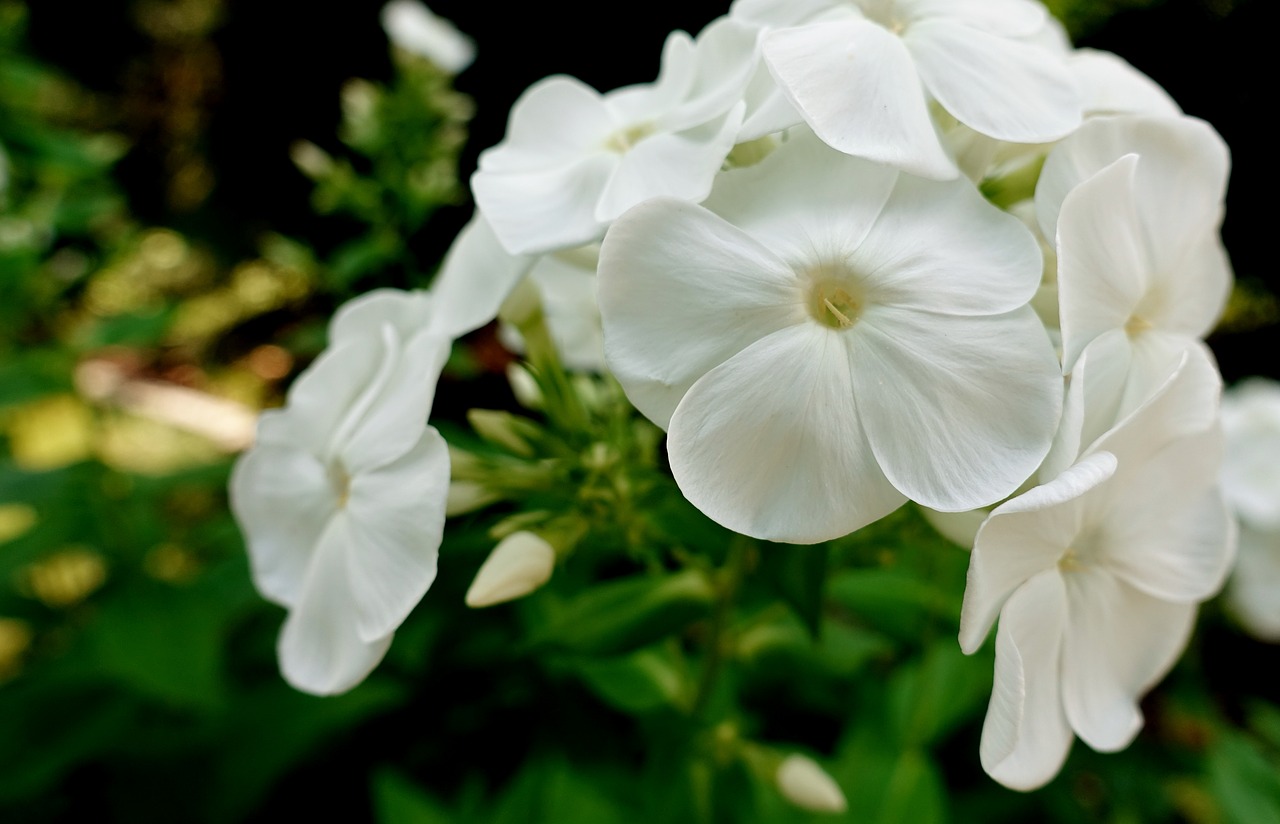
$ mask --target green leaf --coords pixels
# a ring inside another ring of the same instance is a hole
[[[281,682],[270,682],[237,700],[234,715],[229,715],[220,730],[219,759],[209,781],[208,818],[215,821],[241,820],[288,769],[315,756],[320,745],[338,734],[403,701],[403,690],[392,684],[371,679],[347,694],[321,698],[300,694]]]
[[[676,658],[668,646],[658,646],[615,658],[581,660],[576,666],[578,675],[594,693],[611,706],[629,714],[640,714],[678,706],[687,691]]]
[[[834,761],[829,763],[829,771],[845,793],[849,806],[847,820],[872,824],[943,824],[947,819],[947,794],[939,769],[926,752],[910,748],[901,751],[893,743],[881,739],[873,730],[866,730],[855,736]]]
[[[546,628],[535,636],[535,643],[544,643],[580,652],[605,655],[633,650],[678,632],[707,614],[715,597],[713,586],[704,574],[696,570],[685,571],[659,577],[636,577],[596,584],[561,607]]]
[[[373,778],[371,790],[376,821],[380,824],[458,824],[453,816],[413,783],[390,769],[377,770]]]
[[[48,395],[72,390],[71,374],[76,361],[70,353],[51,349],[39,349],[14,354],[0,361],[0,408],[19,404]]]
[[[621,804],[606,793],[599,778],[578,771],[561,757],[543,754],[526,761],[527,765],[502,793],[487,824],[630,824],[637,819]]]
[[[811,546],[763,545],[760,552],[760,575],[775,592],[790,606],[794,609],[814,638],[818,637],[822,623],[823,600],[830,553],[829,546],[825,543]]]
[[[930,645],[921,659],[911,665],[900,667],[894,674],[889,690],[890,702],[896,731],[906,744],[924,746],[938,742],[958,726],[982,713],[991,694],[994,663],[990,644],[972,656],[963,655],[955,640],[947,639]]]
[[[183,588],[147,581],[108,594],[88,634],[91,651],[102,672],[146,696],[179,706],[213,707],[224,701],[224,642],[231,623],[254,598],[247,580],[218,580],[214,577]]]
[[[833,578],[829,586],[830,599],[836,604],[850,611],[863,622],[896,638],[913,641],[945,627],[948,633],[957,628],[961,602],[960,594],[946,591],[926,580],[913,576],[910,570],[890,569],[867,569],[846,571]]]
[[[1208,784],[1222,812],[1226,824],[1280,824],[1280,764],[1266,757],[1250,739],[1233,731],[1224,730],[1210,751],[1208,761]]]

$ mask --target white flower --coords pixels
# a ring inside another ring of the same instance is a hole
[[[546,540],[531,532],[519,531],[502,539],[483,563],[465,597],[466,605],[475,608],[486,607],[523,597],[544,585],[551,578],[556,558],[554,549]]]
[[[1234,555],[1234,528],[1215,483],[1222,445],[1215,418],[1220,380],[1210,363],[1187,355],[1157,393],[1057,478],[999,506],[980,529],[973,549],[961,621],[960,642],[966,653],[978,649],[998,614],[995,683],[982,735],[981,758],[985,771],[1009,788],[1032,789],[1049,781],[1061,767],[1075,733],[1097,751],[1125,748],[1143,724],[1138,699],[1168,671],[1186,643],[1198,604],[1219,590]]]
[[[550,336],[563,363],[568,369],[601,372],[605,368],[603,336],[597,299],[597,281],[598,245],[591,245],[541,256],[526,275],[536,288]],[[500,338],[507,347],[517,352],[523,351],[524,345],[518,330],[513,325],[504,323],[500,330]]]
[[[1255,376],[1225,392],[1222,408],[1223,427],[1226,438],[1226,452],[1222,474],[1223,488],[1229,504],[1244,522],[1260,530],[1280,530],[1280,382]]]
[[[232,509],[246,537],[255,583],[264,596],[290,610],[278,643],[282,674],[298,689],[319,694],[343,692],[361,681],[382,658],[396,629],[429,588],[435,576],[449,480],[449,457],[443,438],[426,424],[438,376],[450,349],[450,337],[438,333],[431,322],[432,302],[428,295],[379,290],[344,306],[330,325],[330,345],[290,388],[285,409],[264,412],[259,420],[257,444],[236,463],[230,486]]]
[[[1223,427],[1227,443],[1221,481],[1228,504],[1241,521],[1239,558],[1228,588],[1228,601],[1232,610],[1250,634],[1270,642],[1280,642],[1280,385],[1270,379],[1251,378],[1228,391],[1223,400]]]
[[[756,166],[723,174],[705,208],[672,199],[654,199],[625,214],[607,234],[600,256],[599,289],[608,363],[637,409],[667,430],[672,472],[686,497],[717,522],[754,537],[802,543],[842,536],[887,514],[909,499],[952,512],[992,503],[1013,492],[1044,458],[1059,415],[1062,390],[1058,362],[1043,328],[1026,304],[1040,280],[1041,260],[1035,241],[1018,220],[990,206],[966,181],[930,182],[834,152],[809,135],[793,138]]]
[[[1031,39],[1044,29],[1048,18],[1042,6],[1030,0],[737,0],[730,13],[738,19],[770,29],[763,38],[764,59],[783,90],[813,130],[833,148],[931,178],[950,179],[959,172],[943,146],[928,110],[934,100],[954,118],[983,135],[1015,143],[1043,143],[1064,137],[1079,125],[1082,115],[1080,97],[1060,53]]]
[[[745,108],[743,95],[755,69],[756,33],[727,19],[710,25],[695,42],[682,32],[673,32],[666,40],[659,79],[652,84],[630,86],[602,95],[570,76],[552,76],[532,85],[513,106],[504,142],[482,153],[471,185],[477,204],[505,248],[513,254],[533,254],[579,246],[599,239],[608,224],[625,210],[646,198],[662,195],[697,201],[708,194],[712,181],[735,142]]]
[[[461,33],[447,20],[436,15],[419,0],[391,0],[382,8],[381,19],[383,28],[390,40],[401,49],[426,58],[451,74],[457,74],[471,65],[475,56],[475,43],[471,38]]]
[[[1096,435],[1142,403],[1188,348],[1197,347],[1222,312],[1233,276],[1218,234],[1229,162],[1226,146],[1208,124],[1187,117],[1115,117],[1090,120],[1049,155],[1036,190],[1037,214],[1045,236],[1056,238],[1059,311],[1064,369],[1071,371],[1087,348],[1093,364],[1084,392],[1089,399],[1088,417],[1101,421],[1091,432]]]

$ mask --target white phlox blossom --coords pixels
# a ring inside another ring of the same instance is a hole
[[[1061,54],[1036,39],[1050,19],[1041,5],[1029,0],[735,0],[730,16],[766,30],[762,40],[763,57],[781,89],[809,126],[827,143],[842,152],[882,162],[927,178],[950,179],[959,173],[930,114],[934,102],[956,120],[984,136],[1015,143],[1043,143],[1063,138],[1081,123],[1081,96]]]
[[[1280,642],[1280,385],[1273,380],[1254,377],[1228,390],[1224,397],[1222,413],[1226,447],[1222,473],[1223,488],[1228,504],[1241,523],[1239,559],[1228,588],[1228,602],[1232,611],[1251,634],[1268,642]]]
[[[982,766],[994,779],[1014,789],[1033,789],[1051,780],[1064,762],[1075,734],[1099,752],[1125,748],[1143,724],[1138,700],[1171,668],[1187,642],[1198,603],[1217,593],[1234,557],[1235,531],[1216,480],[1223,444],[1216,416],[1221,380],[1211,363],[1187,353],[1151,398],[1106,434],[1059,476],[997,507],[979,530],[971,557],[960,628],[960,646],[970,654],[982,644],[998,614],[995,681],[981,739]]]
[[[237,461],[230,484],[231,506],[247,542],[255,584],[265,597],[289,609],[278,643],[280,666],[286,680],[300,690],[318,694],[340,693],[360,682],[383,657],[398,626],[423,596],[435,578],[451,466],[446,443],[427,423],[438,377],[452,343],[433,317],[438,307],[430,294],[377,290],[345,305],[330,323],[330,347],[292,384],[285,408],[261,413],[255,445]]]
[[[665,42],[659,79],[655,83],[630,86],[602,94],[569,76],[552,76],[532,85],[513,106],[504,141],[482,153],[471,186],[479,209],[507,251],[520,256],[579,246],[600,239],[609,223],[633,205],[653,196],[670,196],[699,202],[710,190],[714,178],[736,141],[746,108],[744,96],[756,69],[756,31],[725,18],[708,26],[695,41],[683,32],[673,32]]]
[[[475,57],[475,43],[471,38],[461,32],[449,21],[436,15],[419,0],[391,0],[382,8],[381,21],[383,28],[391,42],[400,48],[429,60],[451,74],[457,74],[470,66]]]
[[[1056,239],[1057,281],[1064,371],[1071,372],[1086,350],[1093,365],[1086,379],[1085,442],[1142,403],[1188,348],[1204,348],[1200,341],[1213,328],[1225,305],[1233,277],[1219,234],[1229,162],[1228,151],[1214,130],[1202,121],[1184,117],[1118,117],[1093,119],[1051,152],[1036,188],[1037,212],[1044,236]]]
[[[1108,52],[1091,49],[1072,49],[1062,34],[1063,41],[1058,48],[1081,95],[1084,117],[1088,119],[1116,115],[1143,115],[1155,117],[1178,117],[1183,113],[1169,95],[1155,82],[1118,56]],[[1011,143],[984,135],[952,119],[938,117],[946,145],[963,174],[976,181],[1011,173],[1031,163],[1043,160],[1054,144]]]
[[[572,370],[601,372],[605,370],[603,334],[598,306],[596,272],[599,250],[598,244],[591,245],[540,256],[526,275],[537,289],[549,334],[564,366]],[[500,329],[500,338],[511,351],[522,352],[525,347],[518,331],[512,324],[503,323]]]
[[[959,511],[992,503],[1012,493],[1035,469],[1047,451],[1061,408],[1062,384],[1058,362],[1041,324],[1027,304],[1040,279],[1041,260],[1035,241],[1017,219],[989,205],[967,181],[932,182],[833,151],[809,134],[799,134],[754,167],[724,172],[704,207],[668,198],[652,199],[617,220],[602,243],[598,279],[607,361],[637,409],[667,431],[672,473],[686,497],[713,520],[752,537],[800,543],[830,540],[878,519],[910,499],[940,510]]]

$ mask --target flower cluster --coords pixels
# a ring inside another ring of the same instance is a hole
[[[540,80],[513,106],[505,139],[482,154],[471,184],[478,213],[454,244],[430,293],[373,293],[334,318],[329,349],[295,385],[284,411],[263,414],[257,446],[239,464],[231,489],[263,593],[291,609],[280,643],[284,673],[301,688],[324,693],[351,687],[378,662],[394,630],[433,581],[445,504],[449,454],[426,418],[449,341],[492,320],[518,282],[539,292],[552,338],[570,368],[610,372],[639,412],[666,432],[671,471],[683,495],[713,521],[751,538],[798,544],[838,539],[912,502],[942,513],[970,513],[972,553],[959,642],[967,653],[979,648],[997,620],[995,682],[980,748],[984,769],[1010,788],[1033,789],[1056,775],[1075,735],[1099,751],[1125,747],[1142,724],[1137,700],[1168,671],[1185,646],[1198,604],[1219,590],[1234,558],[1234,523],[1219,492],[1221,379],[1203,340],[1221,314],[1233,277],[1218,235],[1230,158],[1210,126],[1182,114],[1158,86],[1114,55],[1076,49],[1035,0],[741,0],[698,35],[670,34],[656,81],[601,93],[568,76]],[[519,596],[544,583],[556,558],[551,547],[523,540],[502,545],[472,589],[476,605]]]

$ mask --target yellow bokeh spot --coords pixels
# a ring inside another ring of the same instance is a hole
[[[33,632],[26,622],[11,618],[0,618],[0,682],[10,680],[20,672],[22,657],[29,647],[33,638]]]
[[[31,470],[44,470],[56,468],[87,459],[91,456],[94,419],[92,411],[76,397],[66,394],[49,396],[17,408],[8,413],[5,425],[14,462],[21,468]]]
[[[13,540],[20,537],[34,527],[38,520],[38,516],[35,508],[25,504],[2,504],[0,508],[0,544]]]
[[[100,587],[106,580],[107,572],[104,560],[97,552],[86,548],[70,548],[55,553],[25,567],[20,574],[20,589],[48,606],[57,608],[72,606],[82,601]]]

